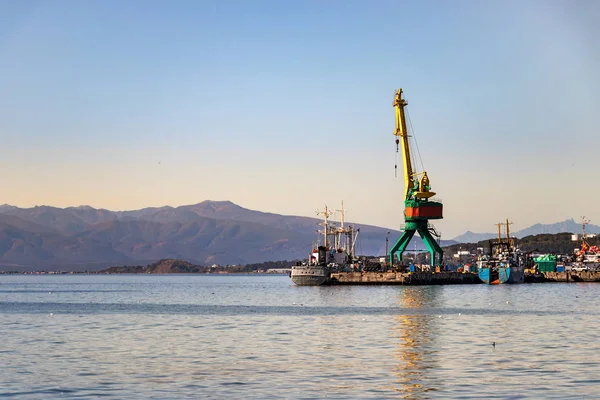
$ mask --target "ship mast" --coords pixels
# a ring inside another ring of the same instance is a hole
[[[506,220],[506,229],[507,241],[507,245],[509,248],[509,250],[512,246],[512,242],[510,236],[510,232],[509,225],[514,223],[509,221],[508,217]]]
[[[348,249],[348,242],[347,238],[344,234],[347,232],[344,228],[345,216],[345,212],[348,210],[344,209],[343,199],[342,201],[341,210],[335,210],[340,212],[340,227],[337,231],[336,238],[337,243],[336,244],[336,248],[343,248],[344,250]]]
[[[498,229],[498,243],[501,243],[501,226],[505,224],[501,223],[497,223],[496,225]]]
[[[338,211],[341,213],[341,225],[340,223],[342,230],[344,227],[344,222],[345,212],[346,211],[344,208],[343,199],[341,205],[341,210],[335,210]]]
[[[333,213],[333,211],[329,210],[326,204],[325,206],[325,210],[323,211],[317,212],[317,215],[322,215],[324,218],[324,223],[323,221],[324,228],[323,232],[324,236],[324,246],[328,248],[328,230],[329,232],[328,225],[328,219]]]
[[[591,222],[590,220],[586,220],[585,216],[583,216],[581,217],[582,225],[582,248],[583,246],[583,245],[587,245],[586,239],[585,226]]]

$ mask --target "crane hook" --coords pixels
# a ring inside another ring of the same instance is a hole
[[[395,163],[395,167],[394,165],[395,171],[395,177],[397,177],[397,155],[399,151],[399,140],[398,138],[394,141],[396,142],[396,146]]]

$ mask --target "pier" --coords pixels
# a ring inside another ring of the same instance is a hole
[[[452,272],[363,272],[332,272],[328,285],[442,285],[465,284],[483,284],[476,273]],[[540,273],[536,275],[530,274],[525,274],[525,283],[548,283],[557,282],[570,283],[593,282],[600,282],[600,271],[568,271],[566,272],[548,272]]]
[[[567,271],[563,272],[545,272],[535,275],[525,275],[525,283],[537,283],[560,282],[576,283],[583,282],[600,282],[600,271]]]
[[[330,285],[436,285],[459,284],[482,284],[476,273],[447,272],[363,272],[335,272],[331,274],[330,281]]]

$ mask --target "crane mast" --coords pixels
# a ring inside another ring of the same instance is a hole
[[[405,208],[404,215],[405,222],[404,231],[402,235],[391,249],[389,255],[391,265],[393,265],[394,257],[397,253],[398,261],[401,260],[402,255],[415,233],[420,235],[427,247],[431,255],[431,266],[439,265],[442,261],[443,251],[433,236],[438,236],[433,226],[428,223],[429,219],[443,219],[442,202],[430,200],[435,194],[431,189],[427,172],[415,173],[412,165],[405,114],[405,108],[408,104],[402,96],[403,90],[397,89],[393,104],[396,111],[396,128],[394,133],[397,147],[401,143],[404,174],[404,181],[405,189],[404,204]]]
[[[399,141],[398,137],[401,138],[402,152],[404,171],[405,197],[409,197],[410,190],[414,185],[412,162],[410,153],[404,108],[408,103],[402,98],[402,89],[399,89],[396,94],[393,104],[396,110],[396,129],[394,134],[397,136],[396,141],[397,146]]]
[[[401,138],[405,188],[405,201],[414,198],[425,199],[434,196],[435,192],[430,191],[429,179],[426,170],[416,175],[413,169],[408,139],[408,134],[404,109],[408,104],[402,97],[403,90],[399,89],[396,93],[393,105],[396,110],[396,129],[394,135]],[[417,183],[414,178],[420,175],[420,178]],[[398,145],[399,140],[397,137],[396,144]]]

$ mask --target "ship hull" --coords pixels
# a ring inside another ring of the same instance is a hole
[[[330,273],[326,267],[316,266],[294,266],[292,268],[290,276],[293,283],[299,286],[319,286],[324,285],[328,283],[330,279]]]
[[[479,269],[478,274],[479,278],[484,284],[493,285],[501,284],[505,283],[509,280],[511,273],[511,269],[508,267],[502,267],[494,268],[484,267]]]
[[[525,277],[524,268],[520,266],[511,266],[510,269],[510,273],[508,279],[506,283],[513,284],[524,283],[525,279]]]

